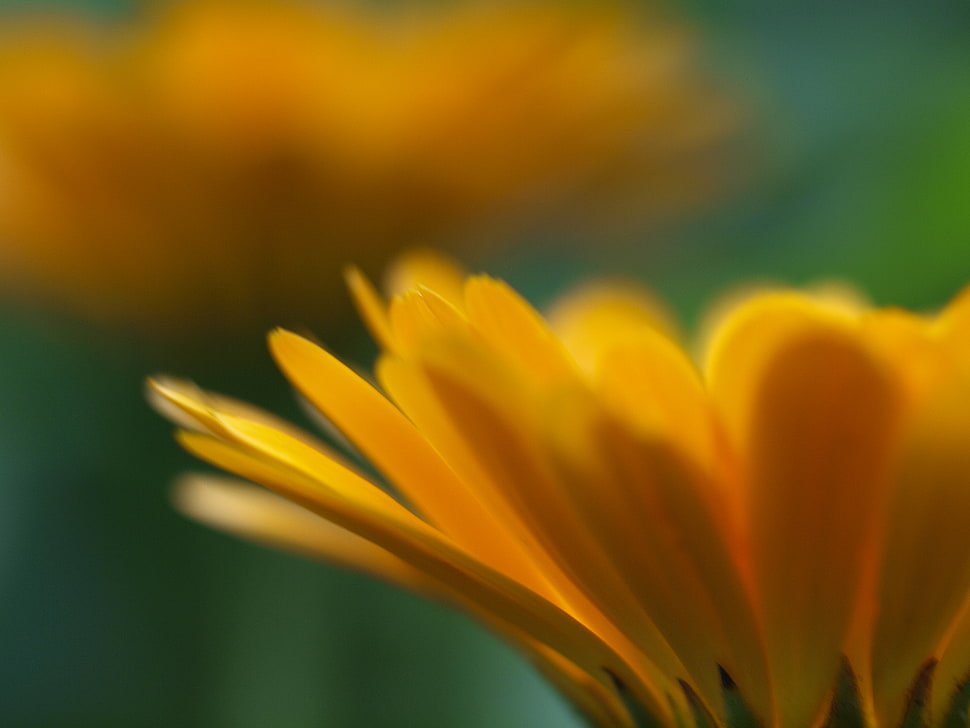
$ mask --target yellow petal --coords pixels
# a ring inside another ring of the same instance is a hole
[[[518,294],[505,283],[483,276],[468,278],[465,289],[466,312],[469,320],[492,347],[510,362],[518,363],[541,384],[550,385],[576,376],[578,371],[561,343],[538,313]]]
[[[415,289],[395,297],[390,304],[388,315],[390,325],[397,347],[393,351],[406,355],[421,346],[422,342],[448,333],[467,334],[470,325],[464,315],[452,304],[433,291],[426,289]]]
[[[735,326],[746,317],[745,311],[751,310],[751,305],[763,300],[767,301],[774,300],[786,305],[801,305],[852,319],[869,309],[869,302],[865,294],[849,283],[837,279],[821,281],[797,292],[781,283],[766,281],[758,283],[747,283],[724,292],[706,308],[700,324],[698,337],[700,360],[710,362],[716,342],[724,338],[726,330]]]
[[[628,281],[599,281],[581,287],[564,295],[553,304],[546,315],[551,327],[581,368],[590,375],[595,371],[602,356],[616,346],[636,340],[645,332],[657,331],[670,338],[676,338],[676,326],[672,316],[663,303],[643,287]]]
[[[439,454],[462,483],[509,537],[521,546],[520,566],[534,565],[534,573],[521,575],[535,590],[553,601],[559,601],[562,588],[567,588],[557,576],[562,571],[558,564],[550,560],[532,532],[523,521],[519,513],[509,502],[507,490],[509,486],[508,481],[499,481],[492,477],[488,468],[483,467],[475,454],[475,443],[465,440],[460,429],[455,428],[444,405],[435,394],[431,382],[418,363],[391,356],[384,356],[379,360],[376,370],[378,380],[391,399],[418,428],[435,452]]]
[[[885,309],[866,313],[861,319],[861,332],[870,348],[887,362],[887,366],[894,369],[905,388],[909,406],[914,407],[926,400],[941,380],[947,376],[951,358],[945,346],[941,346],[940,338],[934,334],[931,322],[924,317],[898,309]]]
[[[201,389],[192,382],[162,375],[146,381],[147,397],[152,406],[171,421],[186,429],[214,434],[212,427],[216,425],[215,413],[224,413],[260,423],[285,433],[347,468],[357,470],[355,466],[334,449],[304,430],[264,410],[233,398]]]
[[[345,278],[353,300],[362,319],[375,341],[385,350],[393,350],[396,344],[390,326],[384,301],[371,283],[357,267],[349,267],[345,273]]]
[[[459,605],[473,613],[524,652],[553,684],[586,713],[595,717],[597,725],[633,728],[629,716],[615,692],[548,647],[529,638],[513,626],[499,621],[494,614],[483,612],[475,603],[376,545],[265,489],[226,477],[193,474],[180,477],[173,494],[177,507],[185,514],[209,525],[253,540],[357,571],[427,597]]]
[[[965,367],[970,361],[970,286],[967,286],[947,305],[937,318],[934,325],[934,330],[946,348],[948,353]]]
[[[198,474],[190,474],[181,477],[174,487],[173,497],[178,508],[187,515],[208,525],[249,539],[342,566],[426,595],[441,592],[435,582],[397,557],[372,543],[263,488],[230,478]]]
[[[939,389],[920,414],[905,439],[893,489],[879,591],[879,608],[873,639],[873,685],[880,718],[889,721],[900,716],[907,687],[920,665],[932,656],[939,657],[951,627],[958,616],[970,591],[970,450],[967,436],[970,431],[970,378],[959,377]]]
[[[669,676],[684,673],[671,651],[620,578],[614,573],[609,600],[623,599],[625,620],[631,627],[628,631],[640,646],[634,646],[625,632],[618,629],[590,599],[591,589],[577,587],[572,569],[552,550],[535,525],[520,495],[524,483],[531,483],[528,473],[515,476],[494,459],[479,457],[482,440],[477,431],[459,426],[454,420],[454,410],[438,397],[434,387],[442,384],[436,375],[429,375],[422,364],[385,356],[378,364],[378,376],[384,387],[407,415],[416,423],[464,482],[474,489],[479,498],[524,548],[537,570],[535,581],[529,582],[535,590],[565,608],[602,637],[642,673],[644,681],[654,687],[655,701],[659,701],[661,716],[666,710],[663,694],[673,692],[675,702],[682,700],[679,689]],[[527,393],[500,395],[502,385],[514,387],[495,370],[488,378],[490,392],[503,401],[521,403]],[[482,373],[483,359],[473,356],[478,363],[462,362],[459,368],[474,367],[474,371]],[[594,571],[601,577],[612,572],[606,563]],[[477,421],[481,419],[475,411],[467,414]],[[502,436],[497,434],[488,436],[491,441]],[[650,657],[647,661],[641,652],[645,649]]]
[[[614,348],[602,357],[596,383],[604,404],[632,429],[648,437],[660,437],[672,443],[701,467],[711,472],[723,467],[724,458],[722,436],[705,388],[695,367],[680,348],[658,333],[647,331]]]
[[[445,538],[364,480],[335,463],[324,469],[297,441],[263,426],[228,416],[219,419],[231,444],[205,434],[182,432],[178,437],[185,448],[202,459],[269,488],[292,501],[389,551],[420,571],[466,596],[499,621],[512,624],[531,638],[568,657],[592,676],[601,674],[604,667],[625,676],[631,674],[622,661],[594,635],[562,611],[524,587],[466,555]]]
[[[714,350],[710,370],[711,388],[722,412],[743,472],[753,581],[776,695],[779,725],[788,728],[813,724],[833,683],[864,584],[871,581],[874,529],[884,515],[890,462],[896,442],[901,398],[897,386],[875,357],[868,352],[850,317],[804,300],[774,295],[755,299],[732,317]]]
[[[472,460],[472,471],[482,474],[493,497],[502,503],[503,519],[522,524],[533,557],[569,609],[638,667],[642,681],[653,689],[652,704],[664,705],[663,691],[679,694],[672,676],[682,674],[677,661],[602,547],[600,536],[590,531],[590,522],[555,471],[537,428],[544,417],[536,391],[483,349],[475,349],[468,341],[443,341],[422,351],[421,370],[452,435],[444,443],[462,453],[461,458]],[[639,657],[629,643],[637,646],[644,653]]]
[[[607,683],[604,669],[618,676],[662,717],[669,712],[664,702],[658,702],[640,674],[593,633],[531,589],[473,558],[365,479],[301,440],[270,425],[219,412],[181,392],[172,392],[156,384],[157,392],[201,422],[203,433],[181,432],[180,442],[195,455],[245,478],[268,486],[286,497],[389,550],[479,606],[496,621],[522,630],[531,640],[538,641],[565,656],[590,675]],[[550,621],[543,626],[541,613]]]
[[[464,283],[467,273],[456,261],[436,251],[420,248],[411,250],[399,256],[388,268],[385,275],[385,291],[389,297],[406,294],[409,290],[428,289],[460,308],[464,297]]]
[[[946,331],[955,333],[970,330],[970,285],[967,285],[952,299],[939,315],[940,326]]]
[[[574,405],[570,410],[549,413],[549,438],[556,444],[561,476],[621,579],[687,670],[672,673],[688,679],[713,712],[724,717],[718,666],[725,668],[740,686],[752,707],[763,717],[771,714],[770,692],[760,637],[742,576],[735,563],[738,547],[726,523],[720,521],[724,509],[705,473],[662,437],[631,430],[620,421],[591,409],[587,415]]]
[[[424,516],[478,558],[527,580],[531,572],[529,564],[518,547],[505,536],[505,529],[456,475],[408,419],[378,391],[334,357],[308,340],[285,331],[275,331],[270,338],[270,346],[281,368],[305,397],[343,432],[348,438]]]

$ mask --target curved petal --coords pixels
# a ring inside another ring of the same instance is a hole
[[[422,594],[432,594],[441,591],[435,582],[391,553],[270,491],[232,478],[193,473],[181,476],[174,486],[172,497],[177,507],[182,513],[207,525],[262,543],[354,570]]]
[[[545,314],[550,326],[580,367],[589,375],[594,374],[602,357],[617,346],[637,340],[646,332],[658,332],[671,339],[676,338],[676,326],[672,315],[660,300],[643,287],[626,280],[606,280],[587,284],[559,298]]]
[[[902,714],[902,701],[914,674],[928,658],[940,656],[953,625],[970,593],[970,407],[970,377],[958,377],[938,389],[919,414],[904,439],[893,487],[879,589],[879,608],[872,642],[873,683],[877,709],[882,720],[892,721]]]
[[[475,349],[469,341],[439,341],[435,347],[425,347],[417,374],[425,378],[430,398],[438,404],[450,438],[435,444],[456,453],[481,476],[511,522],[520,523],[542,569],[569,609],[642,670],[645,682],[660,691],[661,704],[668,689],[677,701],[679,693],[672,676],[684,671],[604,550],[598,533],[590,532],[590,522],[554,467],[541,435],[540,422],[548,416],[537,391],[484,349]],[[630,643],[640,650],[630,652]]]
[[[518,579],[532,583],[540,580],[523,551],[507,536],[505,527],[462,482],[409,420],[377,390],[334,357],[308,340],[280,329],[270,336],[271,351],[290,380],[312,404],[337,426],[360,451],[432,522],[472,554]]]
[[[389,322],[385,302],[364,274],[357,267],[350,267],[345,272],[345,279],[358,312],[374,340],[385,350],[389,351],[394,350],[396,343]]]
[[[492,347],[510,362],[515,363],[542,385],[551,385],[577,377],[578,370],[561,343],[534,308],[505,283],[485,276],[468,278],[465,289],[466,313],[470,322]]]
[[[648,437],[659,437],[673,444],[710,473],[722,470],[729,455],[724,450],[723,436],[707,391],[696,369],[681,349],[660,334],[648,331],[604,353],[595,382],[604,404],[632,429]]]
[[[463,313],[450,302],[429,289],[414,289],[395,297],[389,306],[388,317],[397,347],[393,351],[405,356],[412,354],[426,340],[440,336],[448,331],[467,335],[469,331],[469,324]]]
[[[866,347],[852,317],[798,298],[777,295],[758,298],[733,316],[715,347],[710,365],[711,392],[719,404],[742,469],[753,586],[764,634],[777,703],[778,723],[784,728],[813,724],[838,673],[841,654],[863,594],[872,579],[876,528],[884,518],[889,471],[897,440],[901,406],[899,386]]]
[[[707,474],[664,438],[631,431],[622,423],[593,406],[585,406],[573,396],[573,402],[564,401],[550,411],[548,440],[554,444],[560,475],[615,570],[682,664],[670,667],[672,674],[691,683],[715,715],[724,716],[720,667],[727,671],[741,686],[748,701],[762,718],[771,714],[770,690],[762,644],[744,581],[735,561],[737,548],[709,482]]]
[[[625,676],[631,674],[625,664],[593,634],[561,610],[514,581],[476,561],[394,501],[386,502],[378,489],[335,463],[328,470],[302,461],[306,454],[302,445],[260,425],[228,416],[216,417],[228,442],[205,434],[181,432],[179,442],[194,455],[249,480],[260,483],[313,512],[387,550],[427,576],[449,586],[501,622],[509,623],[531,638],[568,657],[591,676],[603,676],[603,669],[615,670]]]

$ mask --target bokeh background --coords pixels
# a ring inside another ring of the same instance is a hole
[[[169,371],[305,421],[263,348],[264,316],[226,328],[186,310],[183,326],[117,325],[37,294],[26,296],[8,279],[0,316],[0,724],[7,726],[132,726],[293,727],[448,726],[569,727],[580,723],[516,653],[462,615],[357,576],[212,533],[178,515],[168,503],[168,485],[178,472],[195,466],[170,440],[170,426],[143,404],[143,377]],[[466,243],[457,255],[508,280],[539,305],[586,275],[624,273],[646,281],[670,300],[689,328],[700,316],[705,302],[727,288],[754,280],[800,284],[831,278],[850,280],[879,303],[932,309],[970,281],[970,7],[962,0],[882,0],[789,2],[785,0],[670,0],[662,10],[694,30],[699,68],[735,106],[730,154],[722,156],[723,183],[701,204],[683,207],[662,222],[625,217],[622,227],[591,224],[564,236],[556,218],[518,230],[513,244]],[[288,308],[284,324],[309,327],[342,356],[366,365],[374,350],[329,282],[303,318]],[[23,17],[42,11],[50,18],[66,11],[117,27],[159,6],[120,0],[45,2],[0,2],[0,27],[19,28]],[[79,255],[76,275],[109,261]],[[0,198],[16,199],[9,174],[1,173]],[[192,256],[193,250],[172,240],[172,256]],[[4,117],[8,86],[0,82],[0,127]]]

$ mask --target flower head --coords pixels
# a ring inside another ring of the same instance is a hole
[[[402,263],[392,280],[406,287],[385,303],[361,275],[350,273],[352,292],[383,351],[374,370],[379,389],[309,340],[279,329],[270,336],[271,350],[292,384],[380,475],[365,475],[327,445],[264,413],[173,380],[152,383],[153,398],[183,427],[178,439],[193,454],[282,495],[198,476],[183,484],[178,496],[183,509],[204,521],[362,570],[468,610],[517,644],[599,725],[689,725],[840,726],[963,725],[970,660],[970,300],[965,294],[933,316],[869,307],[841,294],[779,291],[752,294],[722,314],[699,362],[691,361],[657,301],[630,286],[598,285],[556,306],[548,322],[499,280],[465,274],[437,259],[418,255]]]
[[[259,320],[281,321],[318,303],[321,291],[340,290],[337,269],[351,258],[370,269],[399,247],[462,239],[470,246],[506,232],[608,212],[621,199],[650,219],[708,199],[721,183],[725,143],[736,126],[734,110],[692,69],[692,43],[682,29],[615,4],[469,3],[420,13],[300,2],[204,0],[174,4],[147,22],[107,29],[61,24],[7,28],[0,43],[0,172],[4,193],[0,199],[0,261],[12,287],[43,294],[101,320],[147,322],[181,331]]]

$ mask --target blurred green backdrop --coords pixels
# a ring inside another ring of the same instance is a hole
[[[274,371],[260,341],[219,343],[192,354],[115,337],[85,324],[16,306],[0,312],[0,724],[12,726],[147,726],[282,727],[457,726],[560,727],[579,725],[548,687],[515,654],[468,619],[368,580],[243,543],[188,522],[169,509],[167,486],[176,472],[195,465],[170,442],[169,427],[142,402],[142,379],[149,372],[171,371],[302,420],[282,378]],[[838,276],[857,283],[878,302],[935,307],[970,279],[970,8],[963,0],[811,2],[683,0],[677,9],[702,27],[711,68],[747,98],[753,123],[754,170],[738,183],[737,195],[718,210],[606,253],[595,244],[563,254],[550,239],[491,260],[489,267],[539,303],[589,273],[634,272],[666,294],[688,321],[696,317],[704,301],[729,285],[754,278],[799,283]],[[355,324],[318,333],[347,358],[366,362],[372,351]],[[131,2],[64,2],[60,6],[112,15],[132,10]],[[36,9],[41,2],[3,2],[8,14]]]

